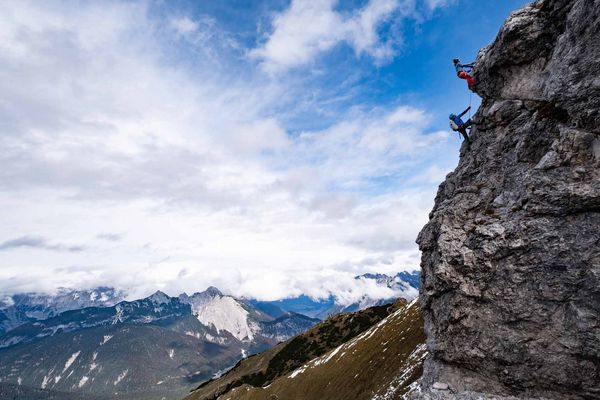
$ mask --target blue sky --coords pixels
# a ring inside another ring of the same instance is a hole
[[[414,241],[431,208],[438,184],[457,163],[460,139],[447,128],[447,114],[463,110],[470,100],[465,82],[455,78],[450,59],[473,60],[479,48],[491,42],[507,15],[524,1],[380,0],[344,1],[127,1],[79,2],[13,2],[0,4],[0,137],[2,170],[0,174],[0,291],[53,290],[61,286],[114,285],[137,296],[161,289],[171,294],[201,290],[210,284],[237,295],[272,299],[305,293],[315,296],[344,292],[349,300],[372,288],[357,288],[352,276],[367,272],[393,272],[418,268],[420,255]]]

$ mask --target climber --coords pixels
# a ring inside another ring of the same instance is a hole
[[[458,116],[454,114],[449,114],[450,124],[451,130],[461,133],[465,140],[470,144],[470,139],[466,129],[470,127],[474,124],[470,118],[465,122],[460,118],[463,116],[472,108],[470,106],[460,114]]]
[[[472,75],[471,75],[473,68],[474,63],[466,64],[461,64],[459,58],[453,59],[453,63],[455,67],[457,75],[459,78],[467,80],[468,87],[471,91],[473,86],[476,82]]]

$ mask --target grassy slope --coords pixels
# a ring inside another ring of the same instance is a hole
[[[247,385],[259,387],[266,386],[278,378],[286,376],[297,368],[309,361],[325,354],[336,347],[350,340],[368,329],[385,318],[397,309],[406,305],[405,300],[400,300],[396,304],[374,307],[359,312],[336,315],[316,325],[304,333],[276,346],[268,351],[258,354],[243,360],[225,375],[218,379],[210,381],[202,385],[188,396],[185,400],[212,400],[236,387]]]
[[[418,304],[413,303],[402,308],[362,334],[322,356],[307,362],[293,372],[277,379],[265,387],[255,387],[248,385],[238,387],[219,397],[219,400],[340,400],[345,399],[360,400],[364,399],[383,400],[399,399],[406,392],[409,385],[422,375],[422,363],[426,353],[423,326]]]

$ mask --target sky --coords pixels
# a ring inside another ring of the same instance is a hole
[[[306,293],[315,297],[356,291],[354,276],[368,272],[392,273],[419,268],[420,255],[415,240],[432,207],[438,185],[457,164],[460,137],[448,129],[447,114],[480,104],[476,94],[471,99],[465,83],[455,77],[451,62],[454,57],[473,62],[478,50],[492,41],[505,18],[527,2],[520,0],[392,0],[56,1],[5,1],[0,6],[0,294],[113,285],[137,297],[160,289],[169,294],[192,293],[213,285],[230,294],[272,300]]]

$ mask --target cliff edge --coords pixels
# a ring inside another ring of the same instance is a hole
[[[477,124],[472,133],[473,142],[469,150],[463,144],[459,165],[440,186],[430,218],[417,240],[422,252],[421,302],[429,352],[422,381],[423,389],[431,394],[433,382],[447,383],[454,398],[467,391],[526,398],[575,399],[600,399],[600,0],[540,0],[512,14],[502,27],[494,43],[480,51],[475,64],[476,91],[484,100],[474,119]]]

